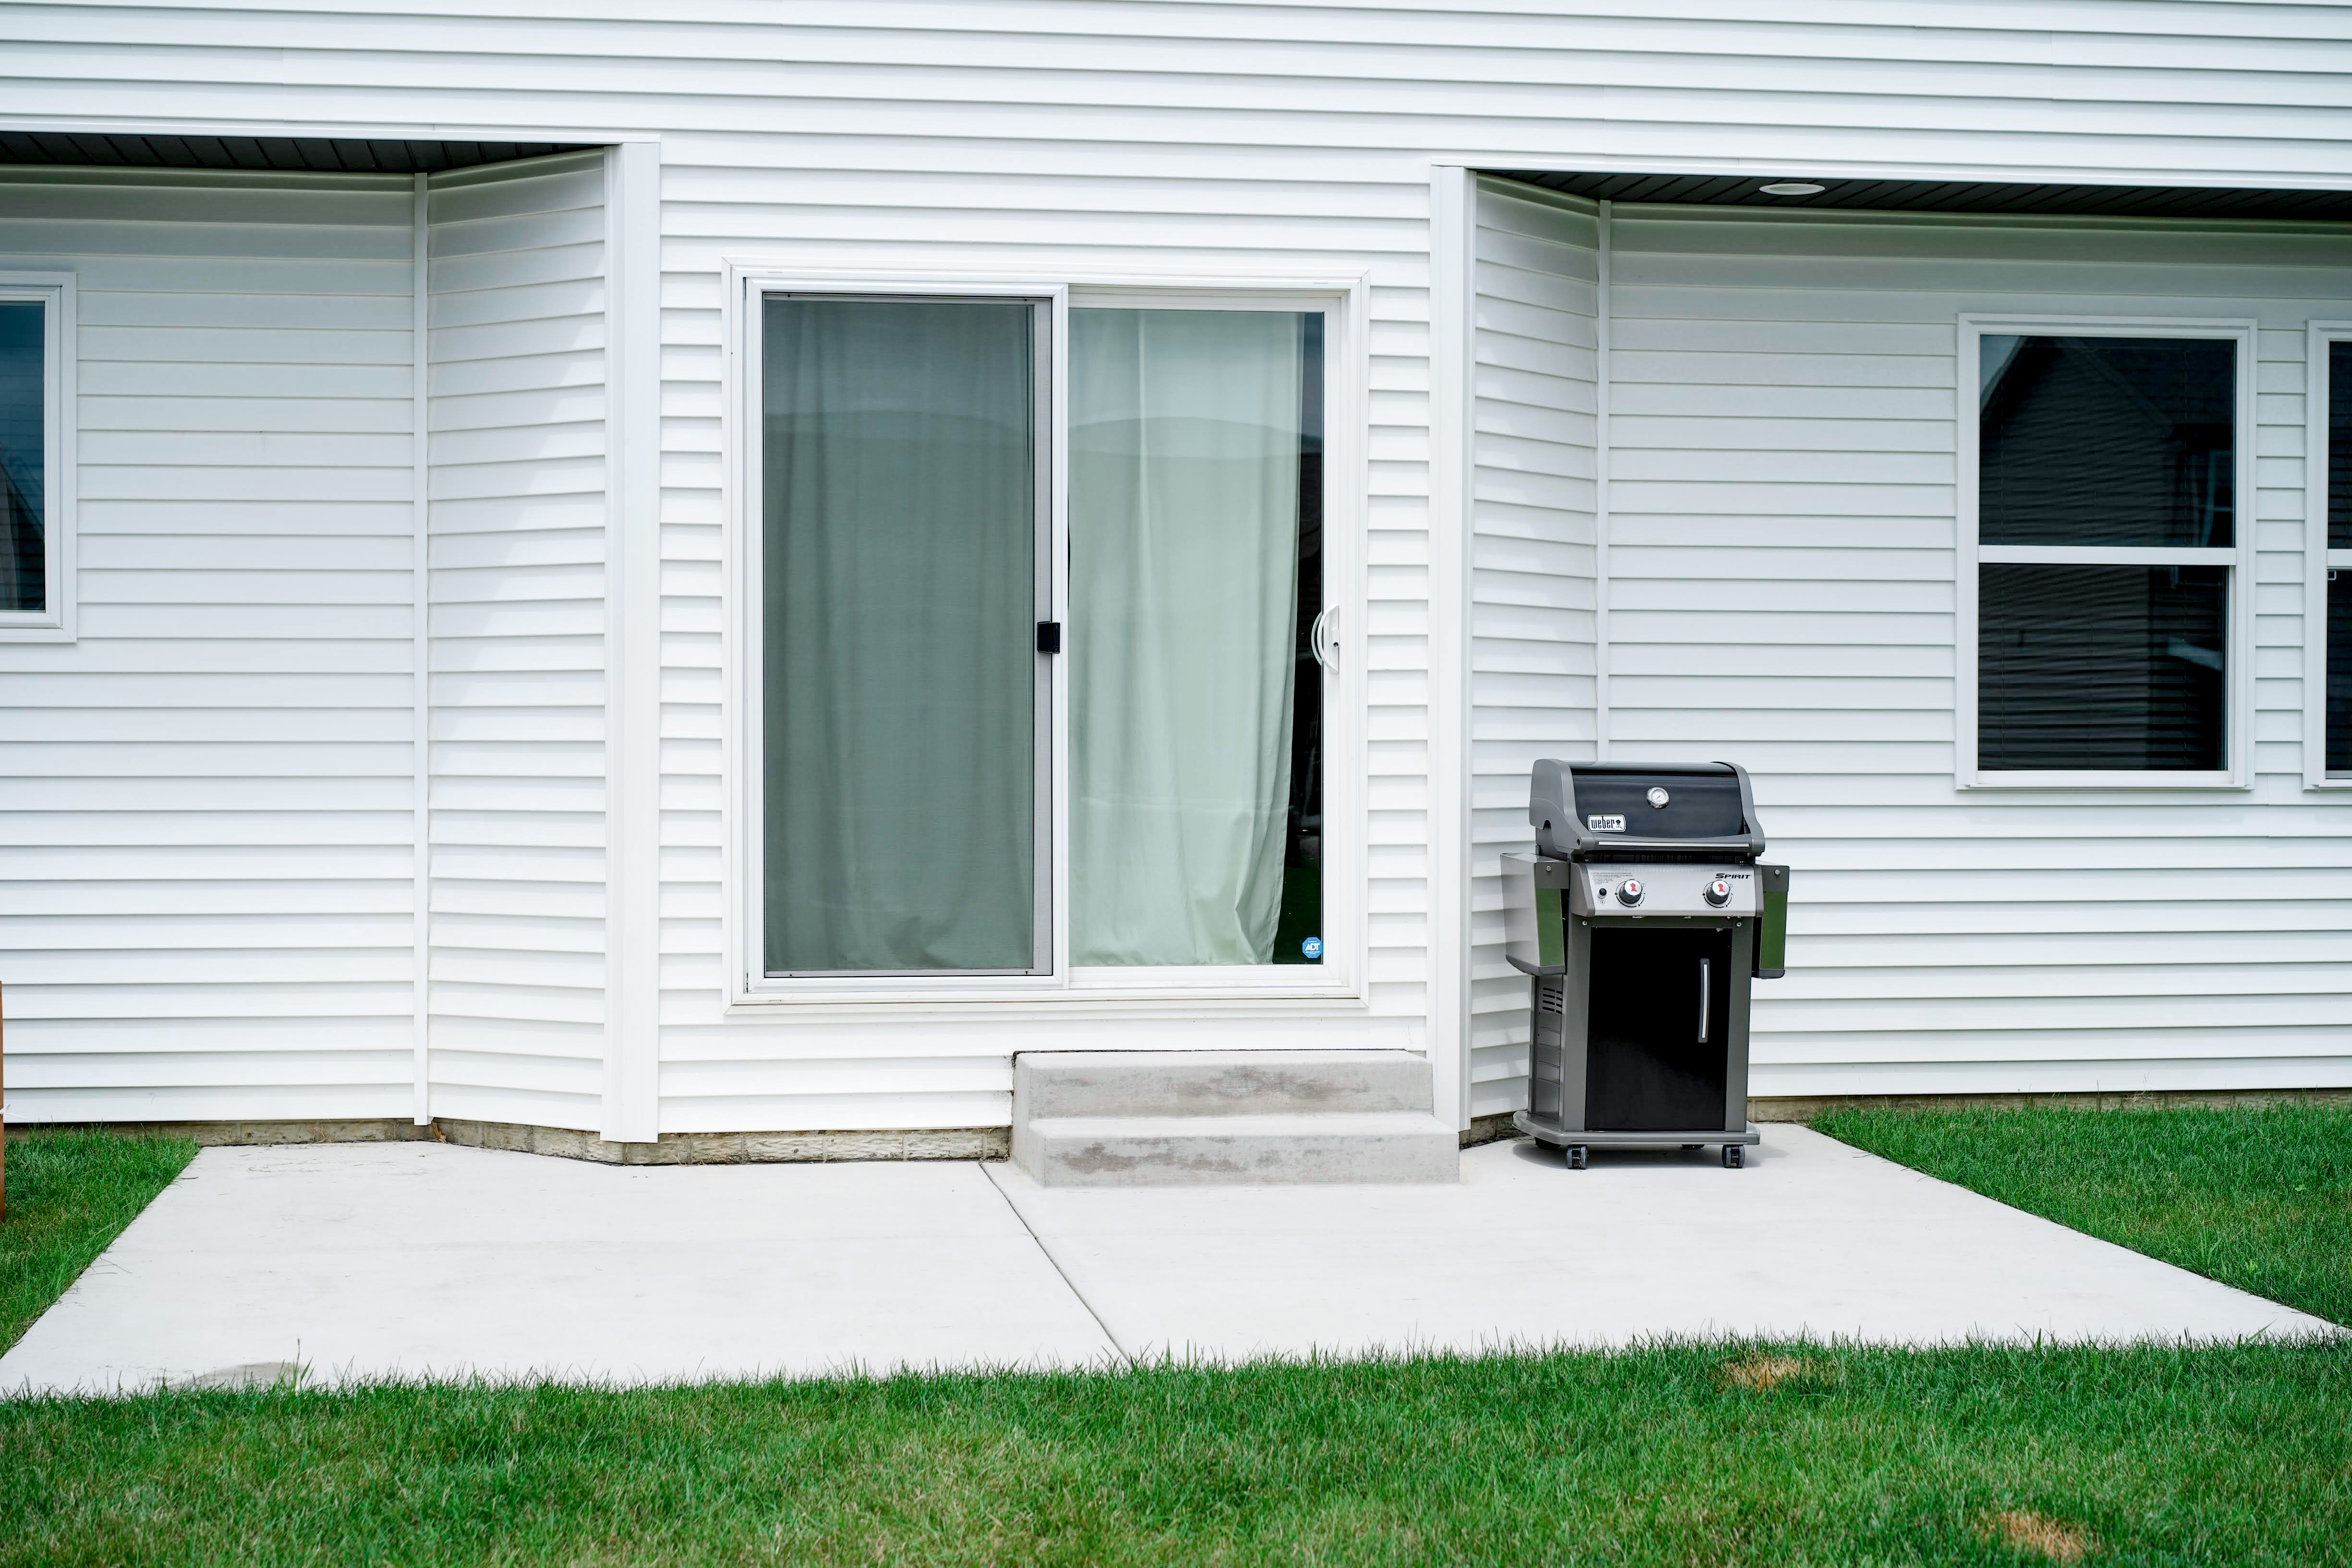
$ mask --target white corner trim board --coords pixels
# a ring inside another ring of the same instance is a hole
[[[606,489],[607,994],[604,1137],[612,1142],[652,1142],[659,1131],[661,676],[661,145],[656,142],[635,142],[610,148],[606,155],[605,241],[609,447]]]

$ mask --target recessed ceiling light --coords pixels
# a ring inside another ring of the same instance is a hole
[[[1801,181],[1781,181],[1764,184],[1758,188],[1763,194],[1778,195],[1809,195],[1822,193],[1826,188],[1819,184]]]

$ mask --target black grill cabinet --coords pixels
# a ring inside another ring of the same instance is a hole
[[[1529,809],[1537,852],[1504,855],[1508,959],[1531,980],[1530,1106],[1514,1119],[1534,1139],[1566,1148],[1570,1167],[1582,1169],[1591,1145],[1721,1144],[1725,1165],[1737,1168],[1759,1135],[1747,1118],[1750,983],[1783,974],[1789,868],[1759,863],[1766,847],[1745,771],[1732,763],[1574,763],[1547,760],[1534,764]]]

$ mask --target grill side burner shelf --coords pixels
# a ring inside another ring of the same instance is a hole
[[[1721,1144],[1725,1166],[1738,1169],[1759,1134],[1746,1119],[1750,984],[1783,974],[1789,868],[1759,863],[1765,847],[1745,771],[1732,764],[1571,763],[1547,760],[1535,765],[1528,818],[1537,830],[1537,852],[1503,856],[1507,897],[1507,956],[1531,982],[1530,1108],[1515,1115],[1517,1126],[1542,1142],[1566,1147],[1570,1168],[1584,1169],[1591,1146]]]

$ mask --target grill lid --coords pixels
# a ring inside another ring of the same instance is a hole
[[[1545,759],[1533,764],[1529,813],[1540,854],[1580,860],[1634,858],[1664,853],[1701,852],[1750,860],[1763,854],[1766,840],[1757,821],[1746,771],[1731,763],[1572,763]]]

